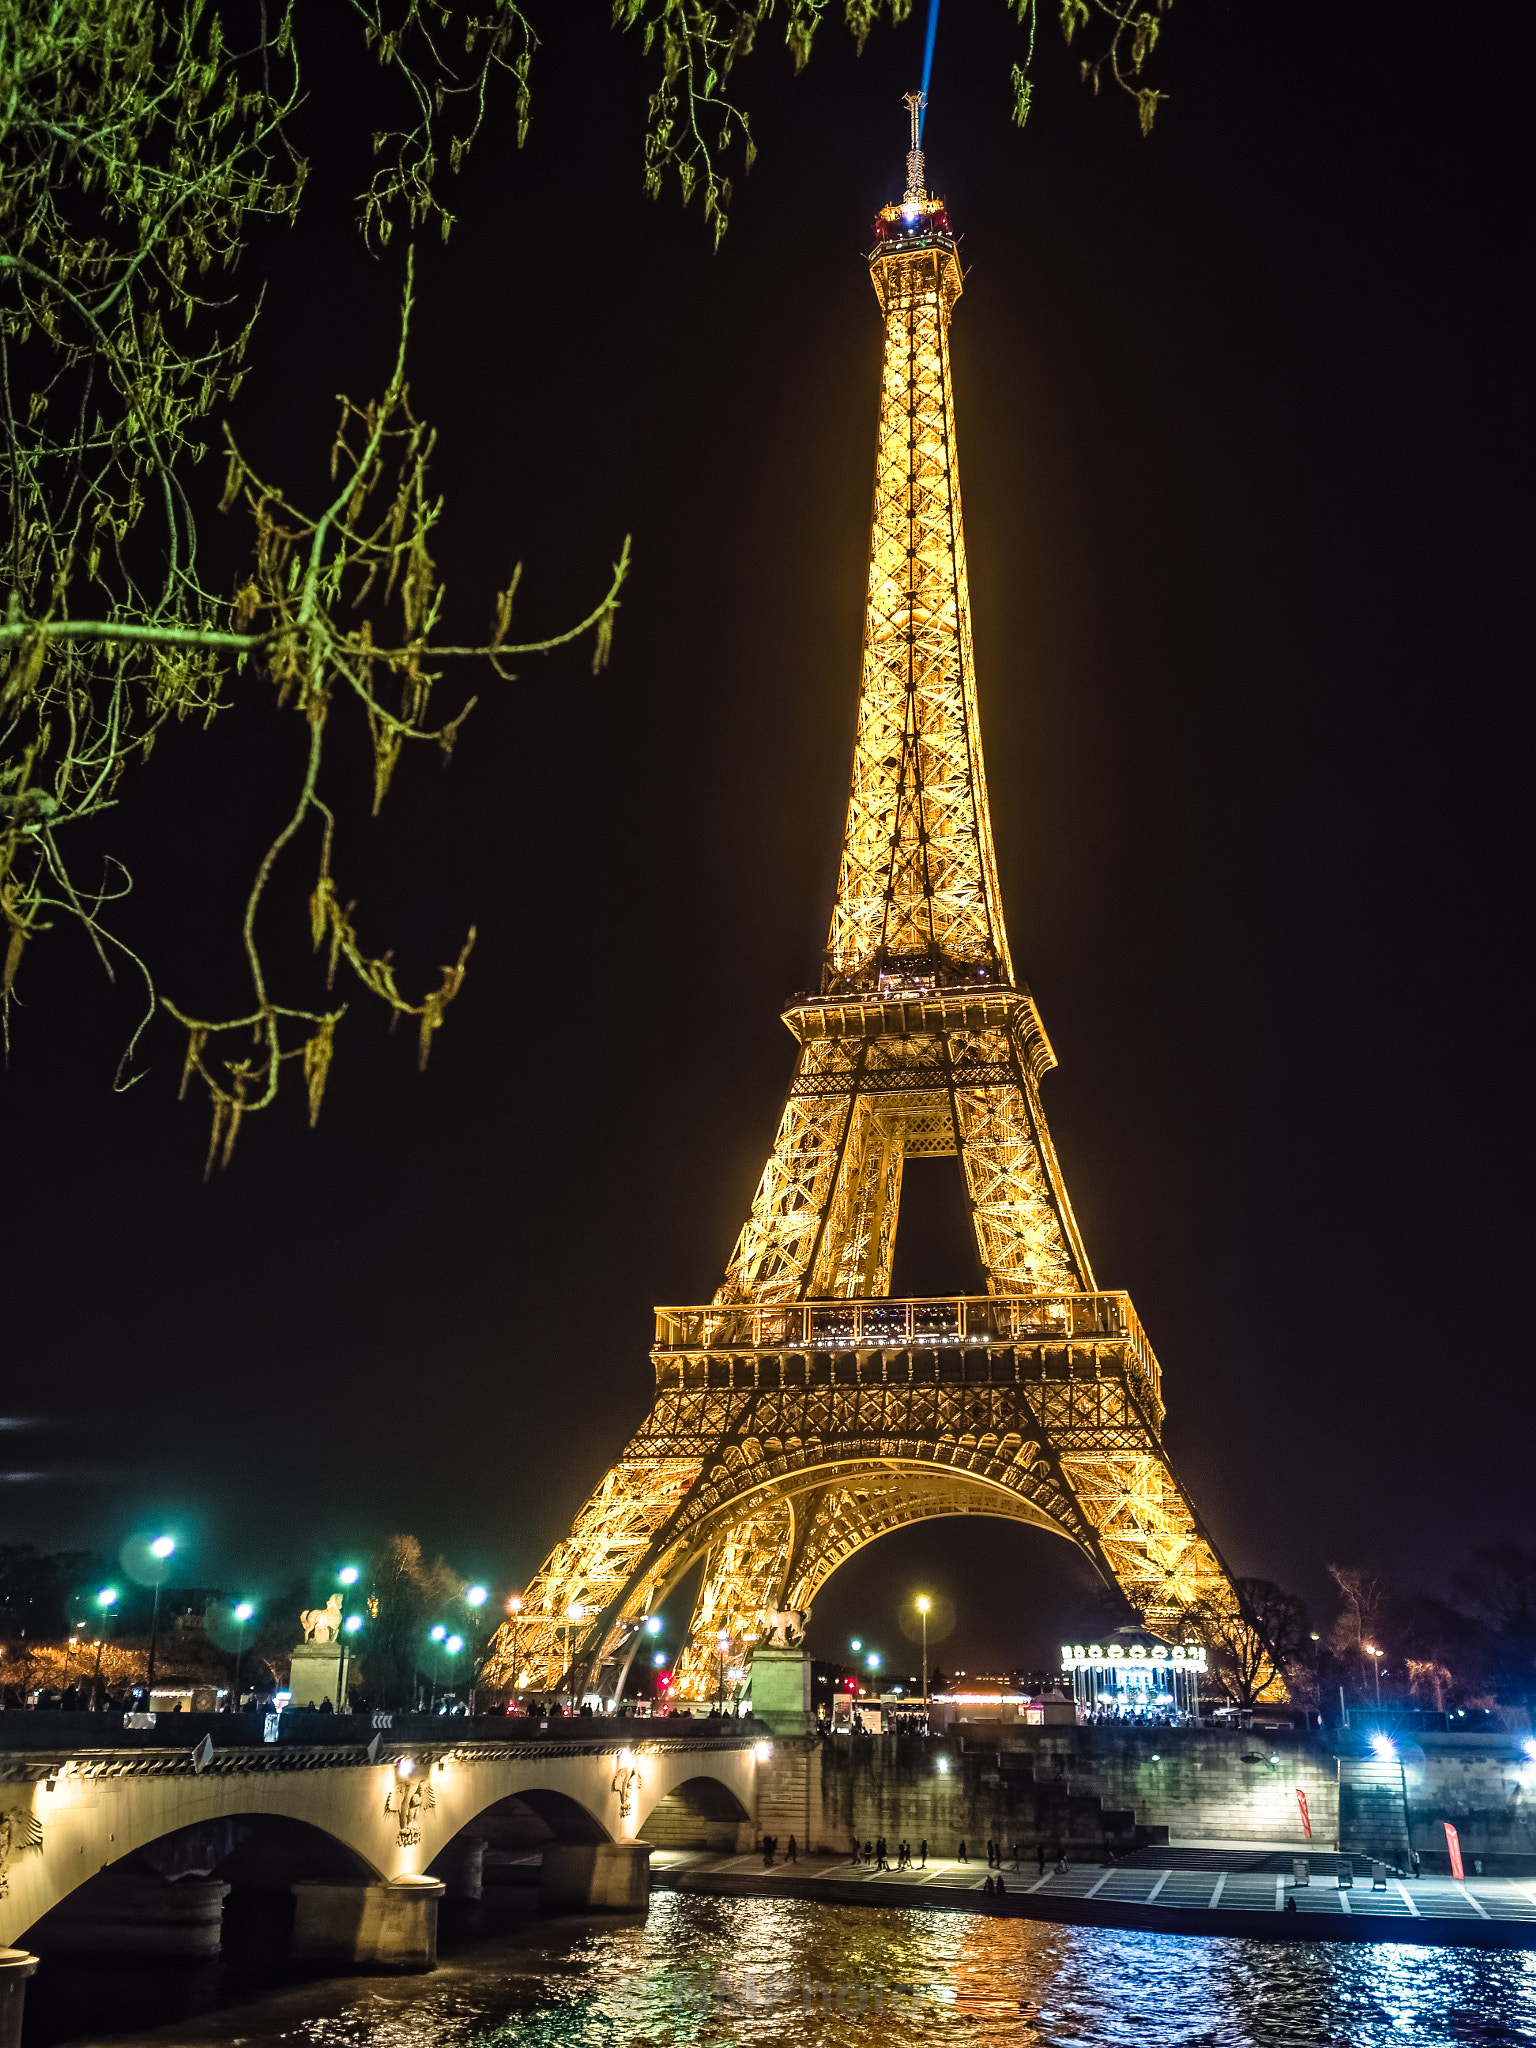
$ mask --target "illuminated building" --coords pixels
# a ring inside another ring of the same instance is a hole
[[[869,265],[885,323],[861,695],[844,844],[819,991],[792,1000],[783,1019],[799,1045],[795,1071],[768,1161],[713,1304],[657,1310],[655,1406],[530,1587],[516,1639],[504,1628],[489,1676],[518,1690],[593,1689],[611,1696],[641,1640],[641,1620],[701,1561],[702,1587],[675,1670],[674,1697],[704,1701],[739,1692],[743,1656],[775,1629],[781,1642],[839,1564],[881,1534],[929,1516],[986,1513],[1050,1529],[1079,1545],[1152,1627],[1168,1628],[1196,1600],[1232,1601],[1226,1575],[1172,1471],[1161,1443],[1160,1369],[1127,1295],[1097,1287],[1046,1125],[1038,1084],[1057,1062],[1029,991],[1016,980],[1005,933],[986,796],[968,598],[949,348],[962,271],[945,205],[925,192],[915,122],[906,198],[879,214]],[[888,1295],[905,1161],[959,1154],[987,1288],[985,1295],[897,1301]]]

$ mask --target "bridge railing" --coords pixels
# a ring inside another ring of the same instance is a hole
[[[668,1748],[742,1749],[771,1736],[766,1725],[746,1717],[718,1721],[680,1716],[434,1716],[399,1713],[379,1726],[372,1715],[324,1715],[305,1710],[281,1715],[274,1735],[262,1714],[159,1713],[152,1728],[125,1727],[122,1712],[22,1711],[0,1713],[0,1782],[52,1777],[60,1771],[82,1771],[93,1775],[148,1771],[335,1768],[392,1760],[404,1752],[421,1759],[441,1755],[490,1761],[501,1753],[583,1753]],[[211,1751],[193,1760],[205,1736]]]

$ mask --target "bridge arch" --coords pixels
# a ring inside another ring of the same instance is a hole
[[[650,1802],[637,1831],[637,1838],[658,1848],[703,1849],[719,1853],[737,1849],[742,1843],[741,1829],[753,1829],[753,1817],[730,1787],[714,1776],[702,1774],[686,1778]]]

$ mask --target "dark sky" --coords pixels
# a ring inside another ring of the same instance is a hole
[[[926,142],[970,271],[953,332],[961,460],[990,794],[1012,947],[1059,1053],[1045,1105],[1101,1284],[1128,1287],[1163,1363],[1171,1454],[1233,1566],[1322,1597],[1325,1561],[1370,1559],[1434,1581],[1478,1541],[1530,1537],[1528,718],[1531,495],[1528,30],[1511,4],[1462,25],[1428,5],[1179,6],[1156,59],[1170,100],[1149,144],[1126,106],[1082,92],[1047,26],[1035,112],[1022,136],[1007,121],[1013,31],[1002,5],[948,0]],[[338,731],[330,774],[344,824],[336,864],[366,933],[419,982],[478,924],[473,970],[425,1075],[358,997],[316,1133],[295,1099],[246,1129],[230,1173],[203,1187],[204,1111],[174,1102],[181,1047],[157,1026],[145,1080],[121,1098],[109,1086],[135,1011],[65,931],[30,949],[4,1089],[4,1412],[36,1423],[1,1437],[0,1538],[101,1547],[154,1524],[178,1533],[190,1579],[257,1590],[396,1528],[505,1588],[529,1575],[646,1410],[651,1304],[708,1298],[747,1206],[793,1063],[779,1007],[815,979],[839,845],[858,671],[880,324],[863,257],[875,208],[897,193],[922,20],[854,49],[834,27],[798,82],[771,38],[746,74],[763,152],[716,256],[693,210],[641,194],[645,66],[595,3],[545,7],[528,148],[494,124],[459,183],[453,240],[424,246],[412,394],[439,432],[440,564],[466,635],[520,556],[524,630],[554,630],[590,603],[626,530],[637,561],[607,674],[568,654],[485,684],[456,760],[408,762],[379,824],[368,821],[366,746]],[[251,253],[270,295],[236,425],[258,466],[318,495],[336,390],[369,391],[388,370],[401,260],[367,258],[346,223],[365,166],[373,77],[341,31],[312,55],[305,136],[318,168],[304,223]],[[303,731],[253,682],[220,727],[166,738],[103,837],[138,878],[126,925],[183,1007],[238,1003],[238,899],[294,785]],[[825,1590],[812,1641],[896,1640],[896,1604],[922,1579],[955,1599],[951,1661],[1046,1657],[1089,1584],[1064,1543],[981,1520],[925,1527],[873,1546]],[[969,1285],[942,1175],[910,1182],[898,1286]],[[290,857],[268,911],[273,945],[305,997],[312,846]]]

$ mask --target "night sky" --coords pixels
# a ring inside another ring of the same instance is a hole
[[[1438,1581],[1479,1541],[1531,1537],[1528,720],[1531,521],[1530,28],[1509,4],[1462,25],[1429,5],[1179,5],[1155,61],[1170,101],[1145,144],[1128,103],[1091,98],[1046,25],[1034,114],[1022,135],[1007,120],[1015,31],[1000,4],[947,0],[925,145],[969,270],[953,333],[962,476],[988,775],[1009,936],[1060,1058],[1044,1104],[1101,1285],[1128,1287],[1163,1365],[1171,1455],[1231,1565],[1323,1600],[1330,1558]],[[3,1411],[0,1539],[102,1549],[151,1524],[177,1534],[189,1582],[258,1592],[400,1528],[503,1590],[529,1576],[648,1407],[651,1305],[708,1299],[747,1207],[793,1066],[782,1001],[816,981],[840,842],[858,677],[881,324],[863,257],[875,208],[898,194],[923,21],[854,46],[831,26],[801,79],[771,37],[746,72],[762,150],[717,256],[694,208],[641,192],[646,63],[598,3],[542,7],[532,134],[519,154],[505,107],[457,182],[451,243],[424,242],[412,397],[436,429],[452,631],[478,636],[513,560],[525,561],[520,630],[555,631],[593,603],[626,530],[636,559],[607,673],[576,651],[488,680],[451,768],[424,749],[371,823],[366,741],[337,731],[340,893],[417,986],[479,926],[471,973],[425,1074],[358,994],[316,1132],[299,1094],[246,1128],[229,1172],[204,1188],[205,1110],[175,1101],[182,1045],[158,1025],[137,1087],[110,1090],[136,1006],[66,930],[29,949],[4,1089]],[[257,467],[318,498],[337,391],[379,388],[391,358],[402,257],[369,258],[349,228],[377,85],[341,26],[313,45],[302,140],[318,162],[303,222],[251,250],[270,297],[234,423]],[[183,1008],[239,1003],[238,903],[295,786],[303,728],[248,680],[236,713],[164,739],[99,838],[137,878],[123,924]],[[866,1550],[822,1594],[811,1637],[824,1652],[852,1629],[897,1649],[896,1605],[921,1582],[955,1599],[949,1661],[1042,1661],[1091,1596],[1087,1567],[1047,1535],[979,1519],[913,1529]],[[973,1284],[951,1161],[908,1169],[897,1291]],[[308,1000],[311,845],[285,862],[266,917],[290,990]]]

